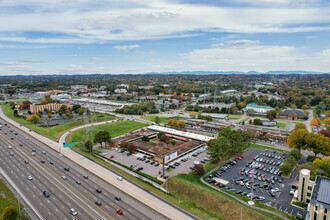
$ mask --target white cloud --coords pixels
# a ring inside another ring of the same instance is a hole
[[[270,0],[256,0],[256,6],[242,8],[229,6],[225,7],[205,5],[177,3],[173,1],[157,0],[150,1],[146,0],[104,1],[96,2],[92,0],[65,1],[59,0],[50,1],[46,4],[41,0],[35,0],[13,1],[5,0],[0,3],[7,10],[0,10],[1,19],[5,21],[0,23],[0,33],[10,34],[10,36],[0,36],[1,41],[40,43],[91,43],[115,40],[136,40],[155,39],[175,37],[190,37],[188,33],[204,31],[209,32],[258,33],[265,33],[300,32],[329,30],[330,16],[329,5],[323,5],[315,0],[308,7],[304,7],[308,0],[297,0],[299,7],[293,7],[295,1],[279,0],[280,5],[288,7],[282,7]],[[44,32],[49,33],[50,37],[26,37],[23,32]],[[236,2],[247,2],[247,0],[236,0]]]
[[[138,48],[141,46],[137,44],[133,44],[135,45],[126,45],[118,46],[114,46],[115,49],[119,50],[126,51]]]
[[[299,53],[298,49],[292,46],[262,45],[259,41],[240,40],[236,41],[229,41],[211,48],[196,50],[181,55],[181,57],[189,63],[193,63],[197,66],[205,66],[204,70],[235,71],[250,71],[252,70],[264,72],[274,70],[301,70],[314,71],[329,72],[330,68],[330,50],[325,50],[319,53],[305,55],[307,54]]]

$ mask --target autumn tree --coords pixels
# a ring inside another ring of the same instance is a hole
[[[306,139],[307,149],[312,150],[316,157],[320,152],[323,155],[327,156],[330,155],[330,138],[327,137],[319,133],[318,134],[310,133],[306,136]]]
[[[199,114],[196,112],[190,112],[189,116],[192,118],[194,118]]]
[[[174,120],[172,119],[171,118],[168,122],[169,127],[170,126],[174,126],[173,125]]]
[[[306,129],[307,131],[306,124],[302,123],[298,123],[297,125],[296,123],[294,130],[301,129]]]
[[[195,164],[192,170],[199,176],[202,176],[205,172],[204,168],[202,164]]]
[[[323,158],[316,158],[313,162],[313,168],[314,166],[317,170],[318,169],[322,170],[322,174],[328,177],[330,177],[330,158],[325,157]]]
[[[4,209],[2,214],[1,217],[2,220],[13,220],[17,218],[18,216],[18,212],[16,208],[13,206],[11,205],[9,206]]]
[[[146,91],[145,95],[148,96],[150,96],[151,92],[150,91]]]
[[[181,120],[177,122],[177,126],[183,128],[185,127],[185,122],[182,120]]]
[[[137,149],[137,147],[133,144],[130,143],[127,148],[127,151],[130,153],[132,153],[136,151]]]
[[[29,109],[31,102],[30,100],[25,100],[27,101],[23,101],[22,104],[22,108],[25,109]]]
[[[129,145],[129,143],[125,141],[120,144],[120,148],[121,148],[125,150],[126,150]]]
[[[38,122],[40,119],[39,115],[35,114],[31,116],[26,119],[28,121],[34,123]]]
[[[301,107],[304,111],[305,110],[309,108],[306,104]]]
[[[309,132],[305,129],[298,129],[293,131],[287,140],[287,143],[290,148],[296,148],[300,150],[306,148],[306,138]]]
[[[318,118],[314,119],[310,122],[310,124],[313,128],[314,127],[319,127],[321,124],[321,120]]]

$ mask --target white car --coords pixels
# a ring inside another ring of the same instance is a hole
[[[12,146],[10,145],[7,147],[10,149],[12,149]]]
[[[72,208],[71,207],[70,212],[73,216],[76,216],[78,214],[76,210]]]
[[[32,180],[33,178],[30,174],[27,178],[28,180]]]
[[[279,188],[275,188],[270,190],[275,193],[275,192],[279,192],[280,191]]]
[[[121,181],[124,179],[120,176],[117,176],[117,178],[120,182]]]
[[[66,176],[62,176],[62,179],[65,180],[68,178]]]

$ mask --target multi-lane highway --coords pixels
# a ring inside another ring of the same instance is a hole
[[[166,217],[153,210],[140,202],[129,196],[124,192],[100,179],[96,176],[82,168],[36,139],[22,131],[6,121],[1,120],[2,126],[0,132],[0,168],[20,190],[23,195],[29,202],[29,206],[35,210],[39,218],[46,219],[166,219]],[[74,217],[70,212],[71,207],[79,213]],[[43,196],[43,190],[50,193],[49,197]],[[121,209],[124,213],[120,216],[115,209]],[[115,196],[120,196],[122,200],[116,201]],[[102,204],[99,206],[94,203],[99,200]],[[32,181],[26,178],[31,175]],[[97,189],[103,191],[98,194]],[[88,174],[88,179],[83,176]],[[63,169],[67,167],[69,171]],[[64,175],[67,179],[62,179]]]

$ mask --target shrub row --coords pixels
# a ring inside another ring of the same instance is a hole
[[[280,169],[283,173],[285,175],[289,175],[290,173],[296,165],[301,158],[301,154],[299,150],[297,149],[293,149],[289,154],[289,156],[286,161],[285,161],[283,165],[281,165]]]

